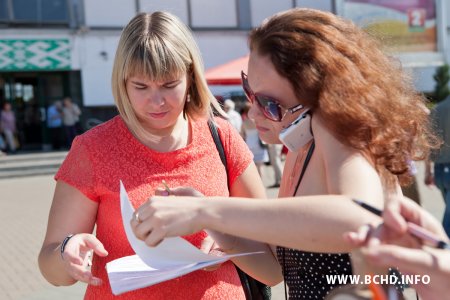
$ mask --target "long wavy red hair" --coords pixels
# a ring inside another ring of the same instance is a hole
[[[438,142],[431,130],[428,115],[425,108],[425,98],[415,90],[409,77],[382,51],[379,42],[350,22],[330,13],[309,9],[292,9],[273,16],[251,32],[249,38],[250,50],[270,57],[271,61],[280,75],[288,79],[302,103],[311,107],[313,112],[321,116],[328,127],[341,142],[362,151],[371,160],[384,183],[390,188],[394,188],[396,183],[407,184],[412,179],[409,161],[423,159],[428,156],[430,149],[438,146]]]

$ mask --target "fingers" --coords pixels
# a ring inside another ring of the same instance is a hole
[[[215,264],[217,265],[213,265],[202,269],[203,271],[207,271],[209,272],[214,271],[220,268],[221,266],[221,264]]]
[[[133,231],[136,237],[141,240],[144,241],[147,237],[152,231],[153,229],[153,225],[151,221],[150,220],[145,222],[139,222],[139,223],[133,219],[132,221]]]
[[[360,247],[364,245],[367,241],[370,232],[372,227],[368,224],[360,227],[357,232],[350,232],[344,233],[343,237],[345,241],[346,241],[353,246],[358,247]]]
[[[151,247],[155,247],[159,245],[163,240],[166,236],[166,231],[164,228],[160,228],[156,230],[152,230],[146,237],[143,241],[145,242],[145,244]]]
[[[173,187],[169,188],[169,186],[163,180],[162,185],[162,186],[157,188],[155,191],[155,196],[189,196],[200,197],[204,196],[202,193],[191,187],[184,187],[186,186],[178,187]]]
[[[108,254],[107,250],[105,249],[103,245],[95,236],[91,235],[87,235],[85,239],[84,238],[85,247],[86,247],[93,250],[95,253],[96,254],[102,257],[107,256]]]
[[[186,196],[201,197],[205,196],[202,193],[191,187],[173,187],[175,188],[170,188],[170,195],[177,196]]]
[[[167,189],[163,188],[157,188],[155,191],[155,195],[158,196],[168,196],[170,195],[172,191],[168,191]]]
[[[403,234],[407,231],[408,227],[407,222],[416,224],[444,238],[447,238],[440,223],[428,212],[421,208],[418,204],[406,197],[397,198],[388,200],[386,209],[383,215],[386,225],[393,231]]]
[[[144,209],[139,208],[135,213],[139,217],[133,217],[130,222],[133,232],[138,239],[141,240],[151,247],[154,247],[161,243],[163,239],[166,235],[166,231],[158,218],[153,218],[154,209],[148,206]]]
[[[95,286],[100,285],[103,283],[101,279],[92,275],[91,271],[82,266],[81,266],[77,264],[70,264],[69,269],[69,275],[73,278],[78,281],[84,282],[88,284],[95,285]]]
[[[101,242],[92,234],[75,234],[67,243],[62,254],[66,269],[70,276],[76,280],[84,282],[93,285],[98,285],[102,284],[102,280],[100,278],[94,277],[89,269],[93,252],[100,256],[106,256],[108,253]]]
[[[149,200],[135,211],[132,220],[133,221],[138,224],[143,223],[154,215],[155,209],[154,207],[151,199],[149,199]]]
[[[414,249],[391,245],[382,245],[378,247],[363,248],[362,252],[368,261],[374,264],[387,267],[392,266],[396,266],[403,272],[417,274],[425,274],[430,273],[434,263],[434,259],[432,254],[422,249]]]
[[[399,233],[405,233],[407,229],[407,227],[406,222],[404,218],[400,213],[401,210],[400,205],[400,200],[398,199],[389,199],[386,203],[385,208],[383,212],[383,218],[386,225],[394,230]]]
[[[80,255],[80,243],[79,241],[80,237],[75,235],[75,236],[70,239],[65,246],[64,251],[61,255],[62,255],[63,260],[76,265],[82,265],[83,263],[83,259]]]
[[[202,241],[201,245],[200,250],[205,253],[208,254],[213,248],[215,244],[215,243],[214,239],[209,236],[208,236]]]

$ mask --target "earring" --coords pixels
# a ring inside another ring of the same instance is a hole
[[[189,95],[188,93],[186,101],[187,102],[189,103],[191,101],[190,97],[190,93]]]

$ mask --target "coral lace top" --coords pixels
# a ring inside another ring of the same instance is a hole
[[[88,286],[84,299],[242,299],[246,299],[233,263],[227,262],[215,271],[197,271],[178,278],[149,287],[114,296],[109,285],[105,266],[107,262],[121,257],[135,254],[128,242],[122,224],[119,195],[119,181],[122,180],[133,205],[138,207],[154,194],[155,189],[160,187],[163,179],[171,186],[192,186],[207,196],[228,196],[226,173],[208,127],[206,119],[190,120],[192,140],[185,148],[165,153],[157,152],[140,143],[131,133],[119,115],[111,120],[92,129],[74,140],[71,150],[54,178],[63,181],[79,190],[90,199],[98,203],[98,210],[96,224],[96,235],[110,254],[105,258],[94,256],[92,268],[93,275],[101,278],[104,283],[100,286]],[[243,140],[226,120],[216,119],[227,157],[230,185],[239,177],[252,161],[252,156]],[[183,238],[199,248],[206,235],[204,231]]]

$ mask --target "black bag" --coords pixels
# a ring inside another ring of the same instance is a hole
[[[265,284],[258,281],[244,272],[236,266],[236,269],[240,279],[247,300],[271,300],[271,288]],[[228,181],[228,172],[226,158],[225,153],[222,142],[218,133],[218,129],[211,119],[207,121],[214,141],[222,162],[226,170],[227,174],[227,183]]]
[[[243,287],[246,299],[249,300],[271,300],[271,288],[263,283],[260,282],[255,279],[247,274],[236,266],[236,269]]]

